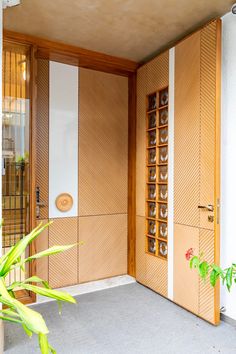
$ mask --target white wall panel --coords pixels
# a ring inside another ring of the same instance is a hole
[[[236,259],[235,215],[236,185],[236,166],[235,162],[236,142],[236,55],[236,16],[229,13],[222,18],[222,79],[222,113],[221,117],[222,121],[221,132],[221,267],[229,267],[231,263],[235,263]],[[225,286],[221,287],[221,305],[226,308],[226,315],[236,320],[236,289],[235,285],[229,294]]]
[[[77,67],[54,62],[50,61],[49,86],[49,218],[70,217],[78,215],[78,81],[78,69]],[[73,198],[73,208],[67,212],[62,212],[58,210],[55,203],[57,196],[62,193],[69,193]]]

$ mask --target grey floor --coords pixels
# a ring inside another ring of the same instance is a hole
[[[219,327],[215,327],[196,317],[141,285],[136,283],[83,295],[77,297],[78,305],[64,304],[61,317],[58,313],[57,304],[53,302],[35,306],[34,308],[41,312],[45,318],[50,331],[49,339],[51,344],[56,348],[58,354],[101,354],[140,353],[197,354],[220,353],[227,354],[236,353],[236,329],[223,321]],[[21,328],[16,325],[7,324],[5,328],[5,354],[27,354],[40,353],[37,344],[37,338],[28,339]]]

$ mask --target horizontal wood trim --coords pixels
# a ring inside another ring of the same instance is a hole
[[[9,41],[37,46],[37,50],[36,57],[39,58],[48,59],[69,64],[100,71],[112,73],[119,75],[128,76],[136,71],[138,63],[130,60],[121,58],[82,48],[37,37],[7,30],[3,30],[3,37],[5,41]]]

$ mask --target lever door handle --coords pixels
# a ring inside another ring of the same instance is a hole
[[[214,206],[210,204],[209,204],[205,206],[201,205],[198,206],[199,209],[204,209],[208,211],[213,212],[214,210]]]
[[[46,203],[44,202],[36,202],[36,205],[39,207],[45,207],[46,205]]]

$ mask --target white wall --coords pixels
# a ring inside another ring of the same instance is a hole
[[[223,25],[222,42],[222,107],[221,148],[221,267],[228,267],[232,262],[236,263],[236,231],[235,227],[236,221],[236,16],[229,13],[222,18]],[[236,288],[235,284],[232,290],[229,294],[225,288],[221,286],[221,305],[226,308],[226,315],[236,320]]]
[[[78,216],[78,100],[79,96],[78,89],[78,67],[63,64],[50,61],[49,82],[49,171],[49,218],[68,217],[73,217]],[[62,212],[58,210],[55,203],[56,199],[62,193],[69,193],[73,198],[73,207],[68,212]]]

